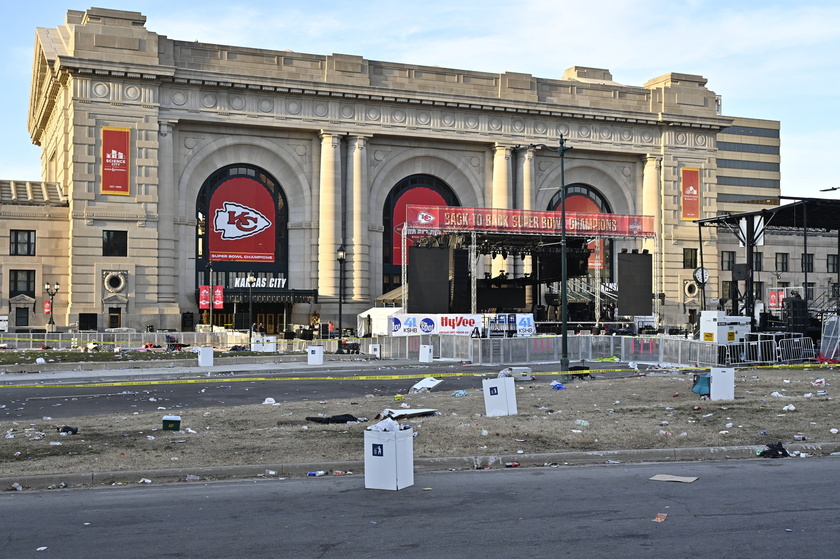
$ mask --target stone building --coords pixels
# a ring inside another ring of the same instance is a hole
[[[556,145],[562,135],[573,149],[564,156],[567,209],[655,217],[655,240],[607,239],[598,278],[616,284],[615,254],[626,248],[652,252],[655,309],[664,323],[683,324],[693,300],[686,300],[685,283],[692,280],[698,246],[696,218],[754,209],[751,198],[779,196],[779,122],[723,116],[719,98],[701,76],[667,72],[638,87],[616,83],[608,70],[572,66],[557,80],[510,72],[498,74],[378,61],[343,54],[319,55],[182,41],[153,33],[141,13],[94,8],[68,12],[63,26],[37,29],[28,123],[32,141],[42,149],[42,182],[0,181],[0,238],[10,239],[9,255],[0,266],[0,314],[10,314],[10,328],[44,327],[42,284],[60,282],[52,313],[59,328],[192,328],[200,322],[241,329],[262,322],[270,334],[338,319],[339,290],[343,287],[343,327],[355,326],[354,315],[400,284],[399,209],[407,203],[556,211],[560,203],[561,170],[557,154],[532,144]],[[703,240],[712,291],[721,284],[717,234]],[[517,275],[528,273],[528,261],[506,264]],[[216,299],[221,308],[201,310],[209,299]],[[346,261],[337,261],[338,247],[346,247]],[[488,256],[485,267],[499,268]]]

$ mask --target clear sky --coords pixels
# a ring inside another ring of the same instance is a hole
[[[708,78],[707,87],[723,97],[723,114],[781,121],[782,195],[840,198],[840,191],[820,192],[823,188],[840,187],[840,179],[833,171],[838,154],[837,131],[840,127],[840,3],[835,0],[585,0],[459,0],[412,2],[393,0],[330,1],[146,0],[97,0],[97,7],[138,11],[147,16],[147,29],[174,39],[320,54],[343,53],[373,59],[492,72],[520,72],[559,80],[567,67],[582,66],[609,68],[616,82],[641,87],[647,80],[671,72],[698,74]],[[5,3],[0,28],[0,63],[4,82],[0,89],[0,179],[40,180],[39,148],[32,145],[26,128],[35,28],[63,25],[67,9],[84,10],[92,6],[73,0]]]

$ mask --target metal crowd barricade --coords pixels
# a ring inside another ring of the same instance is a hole
[[[729,344],[721,347],[725,349],[725,355],[723,365],[748,365],[769,364],[776,361],[776,344],[771,340],[760,340]]]
[[[779,362],[786,363],[817,358],[812,338],[805,336],[800,337],[779,339],[777,350],[778,352],[777,359]]]

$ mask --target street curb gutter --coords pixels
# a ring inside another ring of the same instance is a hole
[[[200,481],[205,481],[306,476],[310,472],[324,471],[329,475],[339,472],[363,473],[364,461],[346,461],[344,462],[272,464],[187,468],[20,476],[0,478],[0,486],[7,490],[15,483],[28,490],[50,489],[59,487],[78,488],[119,484],[134,485],[146,478],[155,484],[187,481],[187,476],[197,476]],[[756,458],[757,451],[764,450],[758,446],[736,446],[732,447],[708,447],[552,453],[525,455],[473,456],[414,459],[414,469],[416,473],[504,468],[506,463],[518,463],[520,467],[633,463],[662,463]],[[812,456],[826,456],[840,451],[840,442],[792,444],[786,447],[789,452],[798,452]]]

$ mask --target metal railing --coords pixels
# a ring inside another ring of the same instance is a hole
[[[573,366],[577,362],[613,359],[622,361],[690,366],[722,366],[798,362],[817,358],[813,342],[809,337],[787,337],[777,340],[772,338],[727,345],[721,345],[673,336],[584,335],[568,335],[569,360]],[[432,345],[435,359],[485,364],[507,364],[559,361],[561,356],[561,336],[543,335],[525,338],[477,338],[449,335],[423,335],[402,337],[351,338],[344,341],[358,343],[361,355],[373,355],[371,345],[378,344],[381,358],[409,360],[418,360],[421,345]],[[87,351],[141,350],[158,351],[188,350],[192,347],[213,347],[220,350],[248,347],[248,333],[224,331],[210,332],[160,332],[20,333],[0,333],[0,347],[22,350],[48,349]],[[339,348],[340,339],[289,340],[275,337],[276,352],[305,354],[310,346],[322,346],[325,354],[335,354]]]

